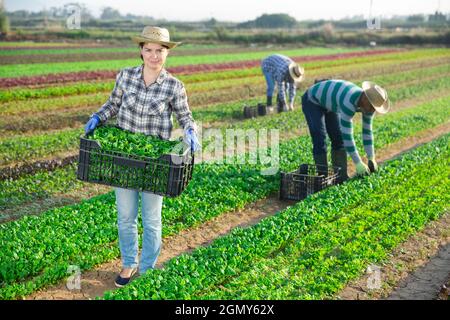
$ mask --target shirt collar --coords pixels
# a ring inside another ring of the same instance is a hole
[[[166,69],[164,68],[163,67],[155,82],[160,85],[163,83],[166,78],[168,78],[168,73]],[[143,82],[143,72],[144,64],[143,64],[137,69],[137,73],[136,76],[141,79],[142,79]]]
[[[162,84],[164,80],[168,77],[168,73],[163,67],[157,79],[156,78],[156,82],[159,84]]]

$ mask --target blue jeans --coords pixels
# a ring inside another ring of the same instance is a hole
[[[120,248],[123,268],[137,268],[139,265],[139,273],[143,274],[149,269],[154,268],[161,249],[161,235],[162,231],[161,222],[161,214],[163,197],[154,194],[119,188],[115,188],[116,202],[118,213],[119,246]],[[139,194],[141,194],[142,210],[143,234],[141,260],[138,265],[138,230],[137,226],[138,218]]]
[[[326,138],[327,132],[332,145],[332,150],[340,150],[344,148],[343,141],[339,124],[339,115],[335,112],[329,111],[309,99],[307,91],[302,97],[302,109],[308,125],[313,144],[313,154],[315,155],[327,153]]]
[[[263,70],[263,73],[265,77],[267,86],[267,90],[266,93],[267,97],[272,97],[273,95],[274,90],[275,86],[275,82],[273,78],[271,73]]]

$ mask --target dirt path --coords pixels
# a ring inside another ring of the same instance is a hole
[[[191,251],[197,247],[207,245],[217,238],[230,232],[233,228],[250,226],[257,223],[266,216],[273,215],[296,202],[279,201],[276,194],[266,198],[251,204],[242,210],[223,214],[195,228],[185,230],[176,235],[163,239],[163,247],[157,267],[161,266],[165,262],[183,253]],[[25,299],[93,299],[97,296],[101,296],[104,291],[115,289],[114,280],[121,267],[121,259],[116,259],[110,262],[103,264],[92,270],[88,270],[81,275],[81,290],[68,290],[64,281],[57,285],[34,293]],[[435,128],[422,131],[415,136],[404,139],[378,152],[378,158],[380,162],[387,160],[418,145],[431,141],[445,133],[450,132],[450,123]],[[354,169],[351,165],[348,173],[354,173]],[[450,225],[450,221],[446,221],[445,225]]]
[[[337,295],[337,298],[349,300],[385,299],[396,300],[402,299],[413,300],[421,299],[426,300],[436,299],[441,287],[450,276],[450,213],[446,212],[439,220],[431,222],[421,231],[412,236],[393,251],[388,261],[372,269],[377,269],[380,287],[372,287],[370,278],[375,274],[370,272],[353,281]]]
[[[399,288],[392,292],[388,298],[390,300],[427,300],[436,299],[441,288],[441,284],[445,282],[450,275],[450,238],[446,245],[441,246],[438,252],[431,258],[429,262],[415,272],[399,283]]]
[[[431,222],[425,229],[417,233],[394,250],[388,261],[381,266],[377,266],[382,287],[373,289],[369,288],[370,278],[374,273],[369,271],[363,276],[350,282],[337,296],[336,298],[350,300],[383,299],[436,299],[440,288],[450,277],[450,215],[447,211],[439,220]],[[400,144],[398,149],[393,148],[389,151],[383,152],[383,156],[392,157],[401,150],[399,154],[407,152],[410,148],[436,139],[438,136],[450,132],[448,123],[432,130],[423,131],[420,135],[408,138],[404,150]],[[418,274],[412,274],[416,269]]]

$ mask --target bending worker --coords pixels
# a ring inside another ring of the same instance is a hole
[[[294,101],[296,93],[296,88],[304,78],[304,69],[288,57],[278,54],[273,54],[262,60],[261,68],[267,82],[267,106],[272,106],[272,98],[276,81],[278,90],[277,101],[279,111],[286,111],[294,109]],[[286,92],[288,93],[289,101],[289,107],[286,100]]]
[[[390,103],[386,90],[371,82],[365,80],[362,84],[362,88],[350,82],[342,80],[325,80],[312,85],[305,93],[302,98],[302,107],[312,139],[314,160],[317,165],[327,165],[327,157],[326,136],[327,132],[332,144],[331,158],[333,166],[338,166],[342,168],[339,178],[339,183],[348,179],[347,170],[347,154],[351,157],[356,166],[357,175],[370,174],[370,166],[372,171],[377,171],[373,141],[372,124],[375,111],[384,114],[390,110]],[[362,118],[363,122],[362,133],[364,148],[369,161],[369,167],[362,161],[356,148],[353,133],[353,124],[352,120],[356,112],[362,112]]]

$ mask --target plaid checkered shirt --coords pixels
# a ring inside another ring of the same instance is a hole
[[[114,88],[107,102],[101,107],[97,113],[102,122],[106,121],[112,117],[117,116],[117,125],[123,129],[133,132],[137,132],[158,137],[166,140],[170,139],[173,126],[172,117],[172,112],[174,113],[181,127],[185,130],[192,128],[196,131],[196,126],[189,108],[186,91],[182,82],[174,77],[163,68],[156,81],[148,86],[146,86],[143,78],[143,65],[136,67],[122,69],[117,76]]]
[[[288,89],[290,103],[294,100],[296,93],[296,88],[293,81],[290,77],[289,70],[289,65],[294,61],[291,59],[283,55],[277,54],[273,54],[262,60],[261,67],[264,72],[269,72],[272,76],[277,85],[278,91],[278,96],[282,104],[286,103],[286,98],[285,93]]]

